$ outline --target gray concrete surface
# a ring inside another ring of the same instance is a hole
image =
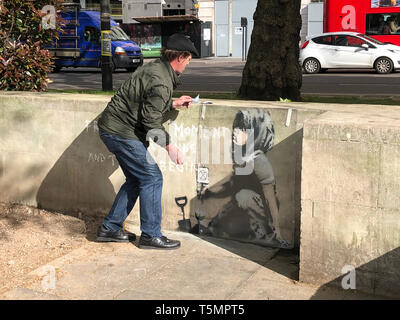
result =
[[[400,117],[387,117],[383,111],[380,115],[360,114],[356,117],[343,113],[331,111],[304,122],[302,174],[301,256],[300,277],[302,281],[318,284],[330,282],[339,284],[344,266],[352,266],[359,289],[363,288],[366,292],[389,295],[400,298],[400,239],[399,235],[400,225],[400,199],[397,191],[400,186],[399,179],[400,169]]]
[[[352,290],[313,286],[300,283],[296,280],[298,272],[298,258],[294,253],[238,242],[204,237],[200,238],[190,234],[178,232],[164,232],[168,237],[181,240],[182,244],[180,249],[167,251],[138,249],[137,243],[101,243],[89,242],[84,246],[33,271],[26,277],[24,285],[4,293],[1,299],[26,300],[118,299],[127,300],[230,300],[241,299],[245,300],[340,299],[377,299],[378,297],[365,294]],[[55,270],[54,283],[51,282],[51,267]],[[138,228],[132,227],[130,231],[138,233]]]
[[[98,135],[96,119],[111,97],[101,96],[43,94],[27,94],[22,96],[0,95],[0,151],[0,188],[5,191],[0,194],[0,201],[22,203],[68,214],[80,212],[104,217],[111,206],[117,192],[125,179],[114,156],[105,147]],[[224,162],[231,159],[231,131],[233,120],[240,109],[260,107],[271,113],[275,129],[274,148],[268,153],[277,183],[277,193],[280,204],[279,212],[280,218],[279,228],[284,239],[295,246],[299,247],[300,213],[300,194],[302,122],[320,114],[321,110],[293,109],[288,123],[288,109],[282,104],[243,102],[231,108],[229,100],[222,104],[216,100],[200,113],[201,106],[195,105],[188,110],[182,110],[174,122],[165,124],[174,142],[183,150],[185,157],[185,166],[177,166],[172,163],[164,150],[152,145],[149,149],[160,167],[164,177],[162,202],[163,208],[163,227],[169,230],[176,230],[182,217],[181,212],[175,201],[176,197],[187,196],[189,202],[185,208],[186,218],[192,219],[192,225],[196,225],[195,210],[202,210],[205,216],[204,223],[208,223],[231,197],[213,198],[209,201],[198,201],[196,193],[196,166],[200,163],[210,168],[210,188],[232,176],[232,163]],[[139,209],[137,204],[127,221],[139,224]],[[204,134],[198,135],[196,129],[201,126]],[[209,148],[203,147],[208,142]]]
[[[374,259],[366,271],[375,270],[377,264],[383,265],[398,260],[398,198],[393,190],[398,190],[398,126],[391,125],[399,122],[399,106],[344,105],[242,101],[216,101],[217,108],[208,107],[204,119],[204,127],[211,128],[227,124],[239,108],[264,108],[273,112],[273,119],[281,123],[281,129],[277,134],[277,141],[289,141],[291,146],[297,139],[286,139],[301,131],[303,123],[312,118],[319,120],[313,132],[322,135],[321,143],[307,144],[302,150],[309,171],[308,190],[302,187],[303,200],[323,200],[321,205],[334,205],[336,209],[315,211],[328,220],[320,225],[305,201],[302,209],[309,219],[301,237],[297,234],[298,239],[311,248],[326,248],[322,252],[330,251],[330,255],[323,255],[319,263],[321,269],[336,261],[344,262],[337,257],[354,244],[356,254]],[[104,216],[112,202],[116,189],[123,179],[116,165],[104,149],[96,134],[95,118],[109,100],[107,96],[17,93],[0,94],[0,178],[1,188],[0,201],[52,206],[63,204],[63,211],[67,214],[74,212],[73,205]],[[278,296],[279,289],[267,280],[271,277],[276,280],[283,274],[286,280],[280,282],[286,283],[289,298],[296,287],[291,286],[296,278],[291,275],[295,268],[284,272],[277,255],[274,259],[249,256],[253,249],[240,250],[244,265],[234,266],[220,259],[225,256],[218,250],[216,261],[211,258],[204,266],[202,258],[196,252],[207,242],[193,242],[191,238],[180,251],[150,256],[155,264],[151,274],[155,277],[160,271],[160,282],[172,275],[181,274],[188,284],[196,275],[189,270],[199,265],[214,271],[215,265],[215,279],[222,279],[214,297],[227,299],[238,295],[259,297],[253,287],[246,291],[239,284],[253,281],[264,288],[260,291],[267,297],[283,298],[284,294]],[[139,259],[144,253],[132,246],[101,245],[91,243],[77,253],[77,271],[70,272],[80,274],[95,261],[114,260],[123,265],[130,261]],[[91,280],[91,274],[87,274],[87,284],[71,276],[64,286],[72,285],[72,289],[49,294],[72,297],[80,296],[78,289],[90,295],[89,289],[97,290],[96,283],[108,281],[123,281],[118,285],[126,289],[99,292],[99,296],[116,299],[121,293],[135,295],[132,288],[122,280],[118,280],[111,266],[101,262],[98,268],[108,270],[108,277],[101,273]],[[170,184],[166,194],[169,198],[164,201],[163,228],[168,229],[181,218],[179,210],[171,197],[171,191],[187,194],[189,199],[195,198],[194,171],[181,175],[174,171],[168,178]],[[302,297],[313,298],[324,296],[327,284],[332,285],[332,275],[340,283],[340,269],[326,277],[320,276],[318,286]],[[381,190],[379,204],[389,203],[389,211],[370,212],[365,208],[375,203],[377,190]],[[198,124],[200,112],[183,111],[181,117],[189,126]],[[338,149],[324,145],[329,134],[343,144],[349,144]],[[353,136],[359,129],[361,139],[375,138],[369,144],[361,148]],[[354,232],[358,239],[380,239],[376,247],[363,242],[352,242]],[[17,294],[40,294],[40,287],[28,287]],[[162,265],[169,266],[168,260],[156,260],[171,254],[172,265],[168,272],[156,266]],[[304,267],[311,271],[317,265],[314,260],[305,260]],[[333,236],[342,244],[340,251],[330,237],[328,230],[337,232]],[[69,271],[68,266],[75,263],[71,259],[60,274],[60,282]],[[349,210],[345,204],[355,200],[359,211]],[[140,264],[135,274],[147,272],[148,267]],[[299,178],[293,170],[288,177],[292,177],[292,187]],[[350,218],[344,226],[346,232],[341,232],[341,218]],[[379,287],[390,286],[391,273]],[[230,267],[233,271],[234,278],[224,278]],[[329,189],[332,176],[338,179],[333,188]],[[328,198],[305,196],[328,193]],[[354,261],[356,267],[362,267],[365,260]],[[188,270],[181,268],[180,260],[187,262]],[[377,145],[383,141],[381,154],[376,151]],[[297,155],[293,152],[289,159],[296,163]],[[296,201],[300,201],[300,194],[291,192]],[[188,290],[183,292],[194,297],[198,293]],[[341,199],[345,205],[336,205],[334,199]],[[230,165],[222,169],[224,174],[232,169]],[[315,251],[311,250],[304,257],[313,257]],[[213,277],[207,273],[199,276],[204,282],[206,276]],[[289,108],[293,111],[292,119],[288,120]],[[332,154],[328,161],[322,161],[327,154]],[[95,254],[94,260],[83,260],[91,257],[90,252]],[[126,282],[134,280],[130,274]],[[289,148],[280,148],[288,154]],[[343,126],[351,130],[338,130]],[[379,162],[377,154],[384,156]],[[381,171],[383,180],[377,179]],[[197,258],[196,262],[191,261],[193,255]],[[327,117],[336,113],[334,119]],[[270,273],[268,266],[276,273]],[[311,148],[320,145],[324,148]],[[148,284],[143,282],[143,289]]]

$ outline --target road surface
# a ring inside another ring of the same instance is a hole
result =
[[[386,75],[377,75],[374,70],[328,70],[326,73],[314,75],[303,74],[303,84],[301,90],[303,94],[330,95],[360,95],[383,96],[400,96],[400,71]],[[235,92],[240,86],[243,68],[245,63],[239,59],[229,58],[206,58],[204,59],[193,59],[181,77],[182,83],[176,90],[180,91],[209,92]],[[49,85],[49,89],[80,89],[101,90],[102,82],[100,69],[80,68],[73,69],[67,68],[58,73],[51,73],[49,78],[53,81]],[[113,74],[113,79],[114,89],[117,89],[125,80],[129,78],[130,74],[124,70],[120,69]]]

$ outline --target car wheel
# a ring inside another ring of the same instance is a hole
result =
[[[320,72],[321,68],[321,66],[318,60],[314,58],[309,58],[307,59],[306,59],[303,65],[305,72],[309,74],[315,74]]]
[[[387,74],[392,72],[393,70],[393,62],[388,58],[382,57],[384,58],[379,58],[375,63],[375,69],[377,73],[382,74]]]
[[[61,71],[60,70],[63,68],[60,66],[56,66],[54,67],[53,67],[52,71],[53,73],[57,73]]]

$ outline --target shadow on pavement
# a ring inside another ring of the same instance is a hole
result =
[[[263,246],[239,241],[199,235],[195,234],[195,236],[201,239],[239,256],[242,258],[255,262],[261,266],[273,271],[294,281],[298,281],[299,277],[299,248],[287,249],[281,249]]]
[[[311,299],[324,299],[326,291],[330,288],[339,288],[343,289],[343,284],[350,297],[359,293],[364,293],[369,294],[371,299],[400,299],[400,248],[397,248],[377,258],[350,271],[346,271],[343,275],[321,286]],[[319,277],[316,274],[316,279]]]

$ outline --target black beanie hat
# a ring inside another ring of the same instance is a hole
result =
[[[179,51],[187,51],[191,53],[193,54],[191,55],[199,56],[199,54],[193,43],[191,41],[189,36],[185,36],[184,34],[180,33],[175,33],[168,38],[166,46],[166,49],[174,50]]]

